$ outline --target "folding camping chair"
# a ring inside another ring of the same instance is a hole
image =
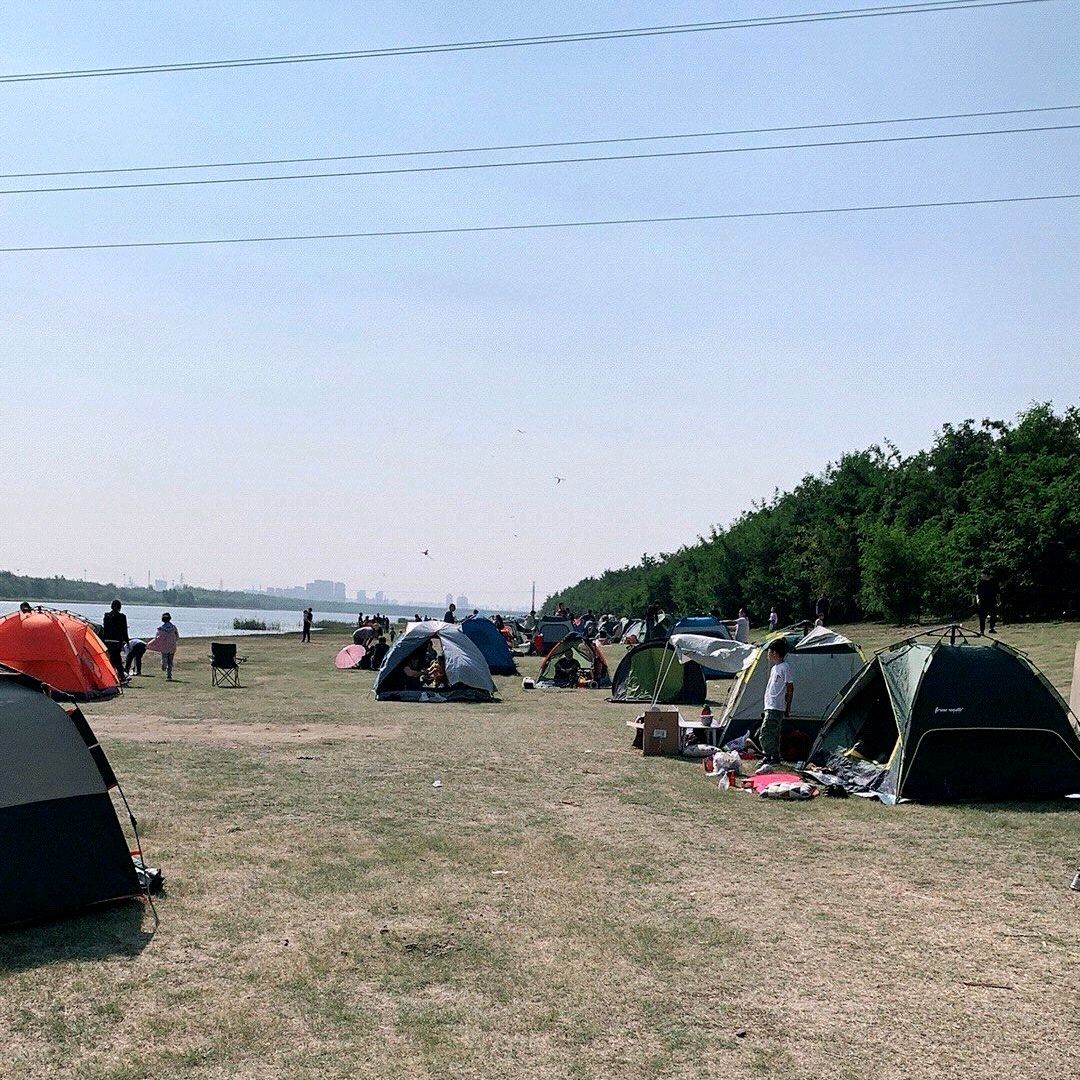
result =
[[[240,688],[239,675],[239,664],[245,662],[245,658],[236,656],[237,646],[233,643],[210,643],[211,652],[210,657],[213,686]]]

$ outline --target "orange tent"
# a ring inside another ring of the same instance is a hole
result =
[[[0,618],[0,665],[27,675],[76,700],[90,700],[111,697],[120,692],[120,685],[104,644],[88,622],[72,614],[38,608],[28,613],[16,612]]]

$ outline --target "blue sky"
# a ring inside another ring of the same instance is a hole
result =
[[[463,591],[482,602],[520,604],[534,578],[541,593],[654,550],[671,550],[844,452],[888,437],[911,452],[945,421],[1014,414],[1032,400],[1077,401],[1078,206],[1065,203],[529,233],[230,247],[0,256],[0,351],[8,387],[0,402],[5,482],[21,514],[0,541],[0,564],[27,572],[178,577],[208,583],[285,584],[320,576],[409,598]],[[1077,5],[1061,0],[1019,7],[465,54],[0,86],[0,172],[387,151],[837,121],[1080,102]],[[926,143],[211,188],[0,197],[0,246],[547,221],[1055,193],[1080,190],[1075,131]],[[8,72],[420,43],[796,12],[808,6],[762,2],[722,4],[182,4],[6,3],[0,11],[0,70]],[[923,131],[1022,125],[1021,121],[928,125]]]

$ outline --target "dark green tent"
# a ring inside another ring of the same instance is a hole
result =
[[[138,896],[142,889],[109,793],[117,781],[91,729],[78,708],[69,713],[44,693],[41,685],[20,676],[0,675],[0,925],[51,917],[110,900]]]
[[[652,641],[635,647],[627,652],[618,666],[612,682],[612,695],[608,700],[616,703],[659,704],[705,704],[707,691],[703,671],[700,665],[693,661],[683,664],[678,662],[673,648],[664,641]]]
[[[1025,656],[1001,642],[950,627],[911,639],[878,653],[855,679],[827,718],[811,752],[811,760],[836,772],[852,790],[869,792],[892,804],[900,799],[934,802],[1057,798],[1080,790],[1080,732],[1063,699]]]

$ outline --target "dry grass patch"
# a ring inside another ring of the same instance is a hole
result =
[[[654,1077],[665,1076],[991,1077],[1064,1076],[1075,1063],[1080,897],[1066,889],[1076,851],[1076,816],[1064,807],[882,807],[855,800],[780,805],[714,790],[695,765],[631,754],[624,722],[635,710],[606,704],[601,693],[523,692],[518,680],[500,679],[501,703],[484,706],[378,704],[370,695],[371,675],[332,668],[341,641],[328,637],[302,649],[294,639],[247,639],[244,690],[213,690],[197,644],[186,643],[178,683],[148,676],[120,700],[93,708],[91,716],[141,820],[147,849],[170,879],[158,930],[137,904],[0,935],[0,1025],[8,1035],[3,1074],[21,1077],[135,1078]],[[1072,662],[1072,628],[1022,628],[1038,663],[1059,674]]]

